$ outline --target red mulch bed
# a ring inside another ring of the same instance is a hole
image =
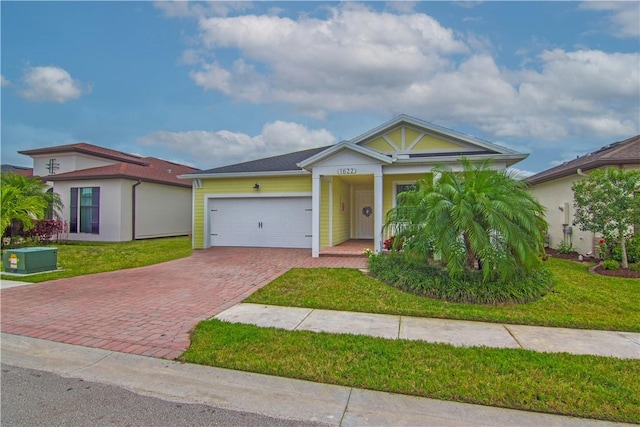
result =
[[[627,269],[621,268],[617,270],[606,270],[601,267],[603,266],[597,266],[593,271],[598,274],[608,276],[627,278],[633,278],[640,279],[640,272]]]
[[[566,254],[558,253],[556,249],[546,248],[546,254],[551,257],[565,259],[574,261],[578,262],[597,263],[600,261],[598,258],[590,256],[583,256],[582,262],[579,259],[579,255],[577,252],[573,252]]]
[[[597,274],[614,277],[631,278],[640,278],[640,272],[621,268],[617,270],[605,270],[599,265],[598,265],[590,270]],[[547,255],[551,257],[570,260],[578,262],[593,263],[598,263],[601,261],[597,258],[588,256],[584,256],[582,261],[579,260],[579,254],[575,252],[567,254],[561,254],[557,252],[557,250],[550,248],[546,248]]]

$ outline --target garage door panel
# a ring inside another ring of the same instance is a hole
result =
[[[215,246],[241,246],[307,248],[311,248],[311,198],[307,197],[285,198],[265,198],[256,198],[211,199],[209,204],[210,208],[210,227],[211,235],[210,245]]]

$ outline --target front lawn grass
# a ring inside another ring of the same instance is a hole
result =
[[[546,265],[552,273],[555,285],[552,291],[537,301],[525,304],[496,306],[453,303],[411,295],[391,287],[356,270],[344,269],[293,269],[249,297],[245,302],[275,305],[403,315],[533,325],[589,329],[640,332],[640,280],[616,278],[595,275],[588,272],[588,265],[554,258],[548,260]]]
[[[47,246],[58,248],[58,267],[63,269],[63,271],[26,276],[2,275],[2,279],[37,283],[49,280],[72,277],[116,270],[146,266],[189,256],[192,252],[190,237],[180,237],[149,239],[118,243],[88,242],[69,242]]]
[[[624,422],[640,423],[640,365],[639,361],[591,356],[540,353],[517,349],[463,348],[449,345],[348,335],[283,330],[222,322],[214,319],[199,323],[192,336],[190,348],[181,356],[184,361],[240,370],[360,388],[428,397],[437,399]]]

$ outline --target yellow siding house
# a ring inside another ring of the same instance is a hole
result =
[[[437,165],[445,164],[456,170],[462,156],[472,160],[492,159],[495,168],[505,168],[525,158],[524,154],[402,114],[396,118],[353,139],[336,144],[184,175],[184,179],[191,179],[193,188],[193,247],[200,249],[215,246],[236,246],[310,248],[313,257],[319,256],[323,248],[332,247],[351,239],[371,240],[376,251],[382,249],[384,216],[395,205],[397,194],[427,174]]]

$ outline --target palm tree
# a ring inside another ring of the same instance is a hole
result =
[[[544,208],[533,196],[526,192],[526,185],[508,171],[491,169],[490,160],[475,164],[466,159],[462,159],[463,171],[455,172],[445,167],[435,167],[433,176],[429,175],[419,181],[413,190],[401,193],[399,205],[388,213],[386,225],[396,231],[398,238],[394,241],[403,241],[405,253],[440,256],[442,262],[452,277],[460,277],[470,271],[481,269],[484,281],[511,278],[520,272],[526,273],[539,266],[547,224],[544,218]]]
[[[26,230],[33,228],[35,220],[43,219],[48,205],[43,197],[35,196],[23,196],[19,188],[8,185],[2,185],[1,190],[1,204],[0,227],[3,232],[15,221],[19,221]]]
[[[44,182],[37,178],[30,178],[20,175],[12,173],[2,173],[1,178],[2,197],[1,204],[1,215],[0,229],[3,233],[9,225],[16,223],[21,223],[25,230],[31,229],[34,225],[34,221],[45,217],[49,214],[58,216],[63,206],[59,195],[49,190],[48,186]]]

